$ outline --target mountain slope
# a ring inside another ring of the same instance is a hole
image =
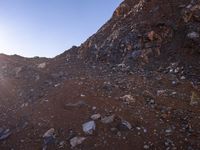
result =
[[[96,34],[91,37],[83,44],[79,50],[80,57],[87,59],[94,59],[116,63],[120,63],[124,62],[128,58],[130,58],[133,52],[137,50],[142,50],[144,57],[151,57],[148,55],[154,55],[156,56],[162,54],[168,57],[167,53],[174,54],[189,50],[191,53],[195,53],[198,50],[191,50],[191,48],[198,49],[199,43],[199,3],[197,6],[198,1],[192,1],[184,0],[178,1],[172,0],[168,1],[150,0],[139,0],[133,1],[125,0],[116,10],[113,15],[113,16]],[[188,36],[193,33],[196,34],[197,38]]]
[[[164,1],[156,0],[125,0],[115,11],[112,17],[102,28],[79,47],[75,46],[52,59],[42,58],[25,58],[18,56],[12,56],[0,55],[0,150],[32,150],[41,149],[45,150],[70,149],[96,150],[109,149],[117,150],[148,149],[200,149],[199,137],[200,129],[200,58],[199,50],[200,44],[199,36],[200,32],[200,2],[196,0],[181,0],[177,1],[173,0]],[[83,127],[87,121],[90,130],[86,133]]]

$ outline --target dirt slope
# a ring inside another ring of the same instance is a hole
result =
[[[181,0],[177,1],[173,0],[164,1],[158,0],[125,0],[115,11],[111,19],[95,34],[79,47],[73,47],[69,50],[52,59],[42,58],[26,58],[15,56],[0,55],[0,150],[57,150],[61,149],[102,150],[102,149],[121,150],[146,149],[185,149],[192,150],[200,149],[200,55],[199,51],[200,45],[200,2],[196,0]],[[83,129],[83,123],[89,123],[89,130],[87,134]]]

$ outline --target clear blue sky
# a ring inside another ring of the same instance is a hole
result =
[[[67,49],[74,45],[79,45],[82,43],[90,36],[94,33],[111,17],[114,10],[119,5],[122,0],[0,0],[0,53],[13,54],[17,54],[28,57],[39,56],[53,57],[61,53]]]

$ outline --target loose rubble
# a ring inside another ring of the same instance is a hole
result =
[[[191,150],[200,149],[200,114],[199,110],[200,102],[200,48],[200,24],[199,1],[195,0],[164,1],[156,0],[152,1],[146,0],[124,0],[114,13],[111,19],[91,37],[78,47],[75,46],[54,58],[25,58],[17,55],[9,56],[0,53],[0,149],[18,150],[41,149],[45,150],[70,149],[91,149],[98,150],[105,149],[125,150],[139,149],[170,149]]]

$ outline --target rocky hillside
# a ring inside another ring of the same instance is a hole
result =
[[[100,150],[104,149],[119,150],[148,149],[184,149],[193,150],[200,149],[200,58],[200,0],[193,0],[124,0],[107,23],[79,47],[75,46],[52,59],[42,58],[25,58],[17,55],[11,56],[0,54],[0,150],[56,150],[63,149]]]
[[[167,1],[153,0],[125,0],[115,11],[112,17],[98,32],[88,39],[85,43],[81,45],[78,52],[80,57],[86,59],[86,61],[91,60],[99,60],[104,62],[117,63],[125,63],[130,60],[130,64],[135,59],[140,57],[145,64],[151,61],[151,57],[158,57],[163,54],[166,58],[170,56],[176,57],[177,55],[186,54],[195,54],[199,53],[199,37],[200,39],[199,33],[200,29],[199,22],[200,21],[199,14],[199,1],[194,1],[182,0],[178,1],[172,0]]]

